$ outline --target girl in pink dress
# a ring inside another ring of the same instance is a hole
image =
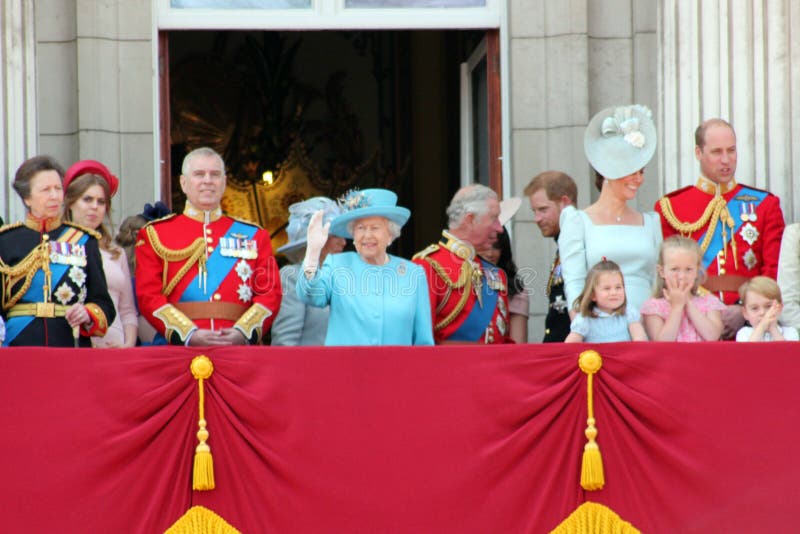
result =
[[[653,297],[645,301],[640,310],[648,336],[652,341],[676,341],[680,342],[715,341],[719,339],[723,328],[721,314],[725,307],[716,297],[699,288],[705,275],[702,269],[702,252],[696,241],[682,236],[672,236],[663,242],[660,250],[657,267],[658,276]]]

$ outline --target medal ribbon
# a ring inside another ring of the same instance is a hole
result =
[[[209,301],[209,295],[213,295],[234,267],[240,258],[236,257],[226,257],[221,254],[223,239],[235,234],[243,234],[247,240],[252,239],[258,228],[254,226],[234,221],[220,240],[206,262],[207,277],[205,283],[205,291],[201,284],[201,273],[199,272],[186,287],[180,297],[179,302],[186,302]],[[237,238],[232,238],[237,241]]]

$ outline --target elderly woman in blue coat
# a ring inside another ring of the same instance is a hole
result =
[[[400,230],[411,214],[408,209],[398,206],[396,193],[383,189],[367,189],[350,193],[340,202],[345,212],[329,223],[323,225],[323,211],[318,211],[312,218],[308,227],[306,254],[303,264],[303,274],[298,277],[296,289],[300,300],[313,306],[331,306],[325,345],[433,345],[433,332],[427,282],[422,268],[407,260],[388,254],[387,248],[400,234]],[[328,239],[329,233],[353,240],[356,251],[327,256],[323,264],[319,265],[320,254]]]

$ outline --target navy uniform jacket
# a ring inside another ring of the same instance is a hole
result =
[[[85,304],[92,322],[89,326],[81,327],[79,333],[79,347],[91,347],[90,336],[102,336],[116,315],[113,302],[108,293],[96,232],[58,219],[42,221],[29,217],[25,222],[6,226],[0,229],[0,270],[2,274],[2,314],[6,324],[5,346],[39,346],[74,347],[73,331],[63,315],[63,310],[78,302]],[[35,312],[36,303],[50,302],[55,310],[54,314]],[[47,295],[47,272],[50,272],[49,299]],[[31,313],[18,314],[22,309]]]

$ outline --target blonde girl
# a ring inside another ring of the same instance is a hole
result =
[[[718,298],[699,288],[705,277],[702,267],[702,252],[696,241],[677,235],[670,237],[663,242],[660,250],[657,267],[657,279],[653,297],[643,303],[641,313],[649,339],[656,341],[677,341],[681,342],[714,341],[719,339],[723,327],[721,312],[726,308]]]
[[[628,309],[623,275],[617,263],[604,259],[589,270],[583,290],[574,303],[577,313],[570,326],[570,333],[564,341],[568,343],[583,342],[593,343],[631,341],[646,341],[647,337],[636,310]]]

